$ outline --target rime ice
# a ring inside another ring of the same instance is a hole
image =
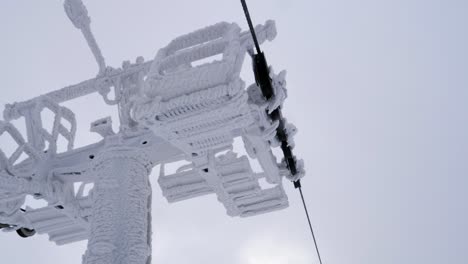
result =
[[[208,194],[215,194],[229,216],[251,216],[285,208],[289,203],[281,182],[284,177],[294,181],[303,175],[303,167],[299,168],[300,173],[292,177],[281,162],[272,153],[271,149],[279,146],[274,133],[278,124],[270,120],[267,114],[281,105],[286,97],[284,70],[277,75],[271,71],[271,77],[276,96],[268,101],[262,97],[255,83],[247,87],[239,75],[246,55],[252,50],[253,43],[249,32],[242,31],[237,24],[222,22],[177,38],[158,51],[154,60],[145,62],[140,56],[135,63],[124,62],[121,68],[108,67],[91,31],[87,10],[80,0],[66,0],[64,4],[66,12],[73,24],[82,31],[99,67],[97,77],[26,101],[8,105],[4,112],[4,121],[0,121],[0,135],[7,133],[18,147],[10,156],[0,150],[0,222],[5,231],[34,229],[40,234],[48,234],[50,239],[60,245],[88,239],[88,248],[83,258],[83,263],[147,263],[151,252],[151,215],[150,208],[151,190],[148,177],[154,165],[161,165],[158,182],[165,198],[170,202],[177,202]],[[91,131],[99,134],[102,138],[100,142],[77,149],[73,147],[76,129],[75,113],[60,104],[92,93],[99,93],[106,104],[115,105],[119,110],[120,131],[113,132],[110,117],[101,117],[91,124]],[[263,171],[258,173],[253,172],[248,158],[233,152],[233,140],[238,137],[242,139],[250,159],[257,159]],[[277,35],[273,21],[255,27],[259,42],[270,41]],[[46,201],[49,205],[38,209],[21,209],[27,194]],[[45,108],[54,114],[53,129],[47,130],[40,114]],[[165,164],[182,160],[190,162],[171,174],[165,174]],[[9,121],[24,117],[28,134],[24,137]],[[63,137],[68,144],[65,153],[57,153],[58,137]],[[263,178],[275,187],[263,190],[258,181]],[[292,124],[286,124],[291,143],[296,130]],[[199,64],[195,63],[217,55],[219,59]],[[91,184],[95,187],[86,195],[84,189]],[[115,93],[115,98],[109,99],[110,92]],[[20,155],[27,155],[26,159],[20,161]],[[80,186],[76,192],[74,187],[78,182]]]

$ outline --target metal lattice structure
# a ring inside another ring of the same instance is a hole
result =
[[[170,202],[176,202],[208,194],[215,194],[229,216],[247,217],[286,208],[288,200],[283,187],[283,178],[296,182],[304,174],[302,162],[297,162],[298,173],[292,174],[284,161],[278,161],[271,151],[281,145],[275,133],[279,123],[268,116],[282,104],[286,97],[285,71],[276,74],[269,70],[275,97],[266,100],[256,83],[247,87],[239,75],[247,54],[252,54],[254,43],[249,31],[244,31],[236,24],[223,22],[193,32],[175,39],[158,52],[154,60],[145,62],[140,56],[135,63],[124,62],[121,68],[107,67],[90,27],[90,19],[81,0],[64,0],[65,11],[74,25],[81,30],[99,66],[98,77],[25,101],[7,105],[4,112],[4,121],[0,121],[0,135],[7,135],[14,140],[17,149],[9,155],[0,149],[0,226],[5,231],[15,230],[24,238],[36,233],[49,235],[50,240],[60,245],[88,239],[88,249],[83,258],[83,263],[148,263],[151,251],[151,214],[150,209],[151,189],[148,176],[154,166],[160,165],[158,182],[166,199]],[[120,131],[113,131],[111,117],[101,118],[91,124],[91,131],[103,136],[100,142],[80,148],[74,148],[76,125],[75,114],[62,103],[93,93],[101,94],[104,103],[118,107]],[[255,26],[255,32],[259,43],[272,40],[277,36],[274,21],[268,21],[263,25]],[[22,208],[27,194],[46,201],[48,205],[40,209]],[[189,162],[170,175],[165,173],[165,164],[183,160]],[[233,153],[234,138],[241,138],[249,157]],[[46,128],[40,114],[48,110],[54,114],[53,127]],[[24,137],[10,121],[23,118],[27,129]],[[296,131],[294,125],[285,123],[290,148],[294,147],[292,138]],[[59,153],[56,147],[61,136],[67,143],[66,152]],[[252,170],[249,158],[257,160],[263,171],[257,173]],[[264,190],[258,182],[262,178],[275,187]],[[217,56],[222,58],[195,66],[194,62]],[[84,191],[91,185],[91,192]]]

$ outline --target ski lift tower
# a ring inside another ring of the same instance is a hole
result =
[[[289,205],[283,186],[284,178],[296,182],[304,175],[302,163],[294,158],[279,160],[272,154],[272,148],[283,147],[293,148],[294,126],[282,120],[273,120],[270,115],[279,109],[286,96],[284,71],[277,74],[267,71],[274,95],[266,99],[257,83],[247,87],[239,75],[247,53],[254,56],[254,35],[259,44],[276,37],[275,23],[271,21],[255,27],[254,32],[242,31],[238,25],[224,22],[213,25],[176,38],[158,52],[153,61],[145,61],[140,56],[134,63],[124,62],[119,69],[107,66],[90,28],[90,18],[81,0],[65,0],[64,5],[66,13],[74,25],[81,30],[99,66],[97,77],[28,100],[7,105],[4,111],[4,121],[0,121],[0,135],[10,135],[17,147],[10,155],[0,149],[0,228],[4,231],[16,231],[22,238],[36,234],[48,234],[50,240],[60,245],[88,239],[88,247],[83,257],[83,264],[127,263],[142,264],[151,263],[151,190],[149,175],[154,166],[160,165],[158,182],[166,199],[171,203],[214,193],[229,216],[247,217],[282,209]],[[102,117],[91,124],[91,131],[99,134],[102,138],[101,142],[74,149],[74,139],[77,125],[74,113],[61,104],[92,93],[99,93],[106,104],[118,108],[120,127],[118,131],[113,131],[111,117]],[[48,205],[37,209],[23,208],[27,194],[46,201]],[[250,158],[233,153],[233,140],[240,137]],[[165,174],[165,164],[183,160],[190,162],[171,174]],[[42,111],[51,111],[54,115],[52,128],[47,127],[41,117]],[[24,118],[26,132],[24,137],[10,121]],[[248,158],[257,160],[263,170],[259,173],[253,172]],[[216,55],[222,59],[198,65],[193,63]],[[263,190],[258,181],[263,178],[275,187]],[[59,153],[58,140],[67,142],[66,151]],[[277,135],[280,126],[287,138],[280,140]],[[295,172],[291,173],[291,159],[294,163]],[[86,192],[91,183],[92,189]]]

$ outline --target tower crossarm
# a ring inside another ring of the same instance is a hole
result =
[[[109,82],[111,80],[123,79],[139,73],[146,74],[153,60],[145,62],[140,56],[135,63],[124,62],[122,68],[116,69],[109,69],[107,73],[104,76],[100,76],[86,80],[77,84],[67,86],[62,88],[28,100],[6,105],[6,109],[4,113],[5,119],[12,115],[9,113],[15,113],[25,111],[23,110],[29,108],[41,97],[46,97],[58,104],[65,102],[98,92],[103,83]]]
[[[133,133],[120,133],[106,137],[100,142],[45,158],[34,171],[24,169],[31,168],[30,164],[33,160],[25,160],[16,167],[18,175],[11,175],[5,170],[0,171],[0,223],[9,225],[10,229],[27,228],[34,229],[40,234],[45,233],[49,234],[50,240],[60,244],[70,243],[88,238],[89,218],[92,214],[92,204],[90,197],[97,176],[93,170],[99,157],[114,148],[121,149],[135,149],[144,152],[150,163],[155,165],[164,162],[170,162],[183,159],[185,155],[171,144],[148,131]],[[36,199],[44,200],[49,205],[39,208],[24,207],[26,195],[30,195]]]
[[[245,57],[252,54],[254,44],[250,32],[241,30],[237,24],[222,22],[179,37],[158,51],[154,59],[146,62],[139,56],[133,64],[127,61],[119,68],[108,68],[91,32],[87,12],[81,0],[65,0],[65,9],[73,24],[82,31],[101,69],[97,77],[46,94],[26,101],[7,105],[4,112],[4,121],[0,121],[0,135],[9,134],[17,148],[10,154],[0,148],[0,228],[7,226],[6,230],[25,228],[48,234],[50,239],[58,244],[65,244],[89,238],[90,248],[99,245],[105,254],[116,238],[123,236],[117,228],[127,228],[133,232],[144,230],[146,236],[150,237],[150,193],[148,177],[152,167],[162,164],[158,182],[168,202],[175,202],[213,193],[226,209],[227,215],[245,217],[282,209],[288,206],[288,199],[281,183],[284,176],[292,180],[303,176],[302,165],[298,162],[299,173],[291,177],[284,161],[278,161],[272,150],[280,145],[275,134],[278,124],[267,115],[281,106],[286,97],[285,71],[275,75],[271,69],[270,76],[275,95],[267,100],[260,93],[260,88],[255,84],[247,86],[240,76]],[[91,130],[104,138],[99,142],[78,148],[73,147],[77,127],[75,114],[62,103],[94,93],[101,94],[104,103],[117,107],[120,124],[119,131],[113,132],[111,118],[100,118],[91,124]],[[259,43],[273,40],[277,34],[273,20],[254,28]],[[147,238],[133,236],[134,242],[139,248],[139,258],[145,259],[151,243]],[[24,208],[27,194],[46,201],[47,205],[40,208]],[[181,167],[174,173],[165,174],[166,164],[183,160],[189,161],[190,165]],[[10,121],[24,117],[26,128],[24,137]],[[85,263],[94,263],[101,255],[90,249],[85,256]],[[240,139],[247,154],[238,156],[234,151],[235,139]],[[294,126],[285,122],[289,145],[293,147]],[[48,127],[42,118],[42,111],[52,112],[52,125]],[[60,136],[67,141],[66,149],[60,152],[57,144]],[[108,214],[112,215],[112,230],[107,228]],[[260,169],[254,172],[251,161],[258,161]],[[121,199],[121,193],[130,199]],[[133,218],[135,223],[125,224]],[[116,252],[111,258],[120,257]],[[26,155],[25,159],[19,159],[22,154]]]

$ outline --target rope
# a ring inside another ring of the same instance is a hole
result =
[[[256,49],[258,54],[262,53],[261,52],[259,44],[254,30],[249,12],[246,4],[245,0],[241,0],[242,6],[248,23]]]
[[[314,233],[310,218],[305,201],[302,190],[301,186],[298,187],[302,201],[307,218],[309,226],[314,243],[316,251],[320,264],[322,264],[321,256],[319,250]]]
[[[300,179],[293,182],[295,188],[299,189],[299,190],[304,208],[313,240],[318,258],[320,264],[322,264],[321,256],[319,250],[313,229],[310,218],[302,191]],[[263,56],[259,46],[255,31],[254,30],[248,8],[245,0],[241,0],[241,2],[252,36],[257,52],[257,54]],[[282,140],[282,148],[285,155],[285,159],[288,160],[288,156],[293,162],[289,165],[288,163],[288,168],[293,176],[297,173],[294,160],[294,156],[292,155],[291,150],[288,146],[286,141]],[[281,112],[280,109],[277,109],[277,119],[282,120]],[[264,62],[266,63],[264,56],[263,58]],[[265,96],[262,86],[262,92]],[[272,118],[273,120],[276,118]]]

